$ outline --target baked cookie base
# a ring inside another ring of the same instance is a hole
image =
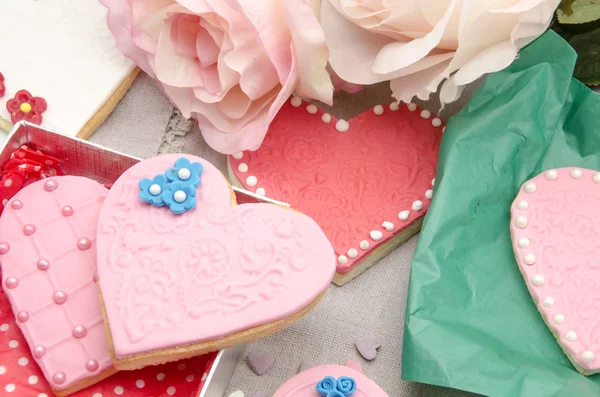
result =
[[[109,367],[95,376],[83,379],[73,384],[67,388],[60,390],[52,389],[52,392],[58,397],[64,397],[84,389],[102,381],[118,372],[118,370],[114,367]]]

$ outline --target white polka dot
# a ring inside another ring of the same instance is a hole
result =
[[[417,105],[414,103],[409,103],[408,106],[409,111],[413,112],[417,109]]]
[[[347,132],[349,129],[349,123],[345,120],[338,120],[335,125],[336,129],[340,132]]]
[[[6,368],[4,366],[0,366],[0,375],[2,375],[6,373]]]
[[[26,169],[27,167],[27,165],[26,164],[22,164],[17,167],[20,169]]]
[[[114,393],[118,395],[122,395],[124,392],[124,390],[122,386],[116,386],[114,389]]]
[[[243,152],[239,152],[234,154],[233,153],[232,157],[237,160],[239,160],[243,158]]]
[[[299,97],[293,97],[291,100],[291,105],[295,107],[297,107],[301,106],[302,102],[302,99]]]
[[[431,112],[427,110],[422,110],[420,114],[421,117],[425,119],[429,119],[431,116]]]
[[[429,189],[425,192],[425,197],[430,200],[432,199],[433,194],[433,190]]]
[[[528,222],[527,218],[523,216],[518,216],[515,221],[515,225],[519,228],[523,229],[524,228],[527,226]]]
[[[525,248],[529,247],[530,243],[529,239],[526,237],[521,237],[518,242],[518,246],[521,248]]]
[[[266,194],[266,192],[264,188],[261,187],[257,188],[256,193],[257,194],[263,196],[267,195]]]
[[[553,306],[555,302],[553,297],[547,296],[549,297],[544,298],[543,305],[548,308]]]
[[[551,180],[556,180],[558,176],[558,174],[556,170],[553,169],[551,170],[546,171],[545,175],[546,179]]]
[[[435,127],[440,127],[442,123],[441,119],[436,117],[432,121],[432,125]]]
[[[582,357],[586,362],[590,362],[593,361],[595,358],[595,354],[592,352],[588,350],[589,351],[585,351],[582,353]]]
[[[337,260],[339,264],[343,265],[347,264],[348,260],[346,256],[344,255],[340,255]]]
[[[29,360],[25,357],[21,357],[20,359],[19,357],[18,364],[21,366],[26,366],[29,362]]]
[[[572,342],[577,340],[577,334],[573,331],[568,331],[565,336],[567,340]]]
[[[419,200],[415,200],[417,201],[413,202],[412,207],[413,211],[420,211],[423,207],[423,203]]]
[[[45,393],[41,393],[36,397],[47,397],[49,396]],[[95,395],[91,397],[96,397]],[[102,397],[101,395],[97,397]]]
[[[382,239],[383,237],[383,235],[381,231],[377,230],[373,230],[370,232],[370,236],[374,241],[378,241]]]
[[[531,193],[535,192],[536,190],[536,184],[533,182],[529,182],[525,185],[524,189],[526,192]]]
[[[405,211],[401,211],[398,215],[398,218],[403,221],[405,221],[409,218],[410,212],[407,210],[403,210]]]
[[[240,163],[238,166],[238,171],[244,173],[248,171],[248,165],[245,163]]]
[[[186,364],[184,363],[180,363],[177,366],[177,368],[178,370],[182,370],[186,368]]]
[[[545,283],[545,277],[542,275],[537,274],[532,277],[531,281],[533,285],[539,287],[544,285]]]
[[[534,255],[532,254],[526,254],[524,258],[524,262],[528,265],[532,265],[535,263],[536,259]]]
[[[389,104],[389,109],[394,112],[399,110],[399,106],[397,102],[396,102]]]
[[[54,163],[50,160],[45,160],[45,164],[47,165],[51,165]]]
[[[15,391],[16,387],[14,384],[7,384],[5,387],[5,391],[11,393]]]
[[[28,379],[28,383],[32,385],[37,384],[38,380],[38,377],[34,375],[30,375]]]
[[[348,257],[352,258],[353,259],[357,257],[358,255],[358,251],[354,248],[350,248],[347,253]]]
[[[186,381],[188,382],[192,382],[194,379],[194,375],[189,375],[186,377]]]
[[[359,243],[359,247],[363,250],[367,250],[368,249],[370,245],[368,241],[367,240],[363,240]]]
[[[158,373],[156,377],[157,379],[157,380],[161,381],[165,379],[166,375],[163,373]]]
[[[306,107],[307,112],[311,114],[315,114],[316,113],[318,109],[314,104],[311,104]]]
[[[528,201],[524,200],[522,200],[517,204],[517,208],[521,210],[527,210],[528,208]]]
[[[8,330],[9,329],[9,325],[5,323],[1,325],[0,326],[0,331],[4,332]]]
[[[167,394],[171,396],[175,395],[176,391],[176,388],[173,386],[171,386],[167,388]]]
[[[41,167],[42,166],[35,166],[34,169],[35,172],[40,171]]]
[[[102,393],[97,392],[99,393],[93,393],[95,394],[91,397],[102,397]]]
[[[252,187],[256,185],[258,181],[256,177],[254,176],[249,176],[248,178],[247,176],[246,183],[247,185]]]
[[[12,179],[8,178],[10,179],[8,179],[4,182],[4,186],[6,187],[10,187],[12,184]]]
[[[15,340],[11,340],[10,342],[9,340],[8,346],[11,348],[15,348],[19,346],[19,343]]]
[[[322,121],[326,123],[330,123],[331,121],[331,115],[327,113],[324,113],[321,118]]]
[[[575,168],[570,171],[570,175],[575,179],[580,179],[582,176],[582,171],[579,169]]]
[[[599,184],[600,184],[600,172],[598,172],[594,174],[592,178],[593,179],[594,183]]]
[[[374,113],[377,115],[382,115],[384,113],[384,109],[382,105],[376,105],[373,109]]]
[[[140,379],[136,380],[136,384],[135,382],[137,388],[142,388],[146,385],[145,384],[144,380]]]
[[[555,315],[553,320],[555,324],[560,325],[564,324],[565,320],[565,316],[562,314],[558,314],[556,315]]]

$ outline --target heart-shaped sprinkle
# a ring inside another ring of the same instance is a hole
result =
[[[406,106],[379,106],[348,121],[342,120],[332,121],[329,114],[326,122],[322,122],[323,111],[319,109],[312,115],[302,106],[294,107],[289,101],[281,109],[269,128],[269,132],[259,150],[240,153],[229,157],[231,182],[253,192],[264,189],[270,197],[290,204],[294,208],[312,217],[321,226],[332,243],[336,253],[338,273],[334,281],[337,285],[344,284],[363,271],[351,271],[380,246],[402,233],[405,239],[395,238],[395,244],[399,244],[419,229],[413,223],[422,219],[433,196],[433,185],[443,124],[439,118],[426,119],[419,114],[431,117],[430,111],[415,111]],[[297,97],[291,101],[299,102]]]
[[[600,269],[600,249],[597,240],[600,233],[600,172],[581,168],[561,168],[549,170],[526,182],[521,188],[511,207],[511,234],[516,261],[541,315],[562,348],[579,372],[589,375],[600,371],[600,343],[594,334],[600,325],[600,309],[593,302],[600,300],[600,293],[597,287],[597,276]]]
[[[303,360],[300,364],[298,372],[302,372],[302,371],[306,370],[315,366],[313,362],[309,360]]]
[[[261,376],[267,372],[274,363],[275,359],[271,355],[253,354],[249,354],[246,360],[249,367],[256,375]]]
[[[377,349],[379,349],[381,345],[381,340],[378,336],[372,335],[368,335],[370,336],[365,336],[361,337],[356,340],[356,345],[357,349],[364,359],[368,360],[372,360],[376,357],[377,353]]]

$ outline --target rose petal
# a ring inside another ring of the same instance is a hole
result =
[[[231,89],[223,99],[223,100],[217,103],[218,109],[222,112],[224,116],[233,119],[239,119],[245,116],[253,101],[241,90],[240,86],[236,86]]]
[[[420,99],[427,99],[432,92],[436,92],[439,84],[445,77],[444,73],[450,62],[449,60],[410,75],[394,79],[390,83],[393,97],[400,101],[407,103],[411,101],[413,97],[418,95]]]
[[[171,28],[171,36],[170,38],[176,52],[183,56],[186,56],[191,58],[196,57],[196,39],[201,28],[199,24],[200,17],[194,15],[184,14],[177,14],[172,17],[173,21]]]
[[[196,54],[202,67],[206,67],[212,65],[216,63],[218,59],[220,51],[219,45],[215,41],[212,35],[200,23],[200,28],[196,37],[195,44],[195,48]],[[201,22],[205,22],[205,20],[201,20]],[[222,34],[221,39],[222,41]]]
[[[279,78],[276,70],[262,49],[254,43],[248,42],[243,46],[236,48],[224,56],[223,60],[231,70],[236,71],[239,75],[239,83],[244,93],[252,99],[257,99],[264,95],[279,84]]]
[[[130,0],[133,18],[132,22],[131,33],[133,43],[143,50],[152,54],[156,52],[159,37],[163,26],[163,22],[169,12],[179,7],[178,5],[174,5],[171,0],[157,0],[153,1],[139,0]]]

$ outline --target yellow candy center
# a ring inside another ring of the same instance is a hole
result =
[[[20,105],[20,110],[24,113],[29,113],[32,109],[31,105],[29,103],[25,102]]]

